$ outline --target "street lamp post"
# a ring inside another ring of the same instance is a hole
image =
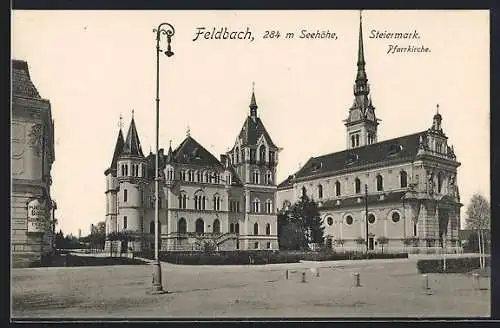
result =
[[[159,259],[159,182],[159,104],[160,100],[159,95],[159,61],[160,52],[163,52],[160,48],[161,35],[166,35],[167,39],[167,50],[164,52],[169,58],[175,54],[171,51],[171,39],[175,32],[174,27],[168,23],[162,23],[152,32],[156,33],[156,102],[156,145],[155,168],[155,260],[153,264],[153,274],[152,293],[157,294],[164,293],[162,282],[161,267]]]
[[[366,252],[368,253],[369,248],[369,244],[368,237],[369,236],[368,231],[369,226],[368,223],[368,191],[367,184],[365,184],[365,219],[366,229],[365,227],[366,233]]]

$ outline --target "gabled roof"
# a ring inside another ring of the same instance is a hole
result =
[[[384,162],[395,162],[400,160],[413,159],[417,156],[420,135],[426,132],[419,132],[417,133],[396,138],[361,147],[346,150],[317,157],[310,158],[307,162],[296,174],[295,178],[297,179],[315,176],[325,173],[330,173],[334,174],[340,171],[352,171],[359,167]]]
[[[117,161],[123,150],[124,142],[123,133],[122,135],[122,130],[120,129],[115,146],[115,149],[113,154],[112,161],[110,165],[109,170],[106,170],[106,175],[110,170],[112,171],[116,170]]]
[[[256,117],[255,121],[248,115],[238,136],[240,139],[241,137],[242,145],[256,145],[259,139],[263,134],[267,141],[267,142],[270,147],[277,148],[277,147],[273,142],[270,136],[264,126],[260,118]]]
[[[188,135],[184,140],[173,152],[173,162],[183,164],[189,164],[201,166],[214,166],[219,168],[223,168],[223,166],[215,156],[214,156],[192,137]]]
[[[30,76],[27,62],[20,60],[12,60],[12,95],[15,96],[38,99],[42,99],[39,94],[38,91],[32,82]]]
[[[278,184],[277,188],[279,189],[283,189],[292,188],[293,186],[293,181],[294,177],[293,175],[289,175],[285,180]]]
[[[132,118],[131,122],[123,148],[122,155],[136,156],[140,157],[144,157],[140,143],[140,142],[136,128],[134,118]]]

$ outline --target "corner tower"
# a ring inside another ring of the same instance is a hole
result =
[[[364,50],[363,45],[362,16],[360,11],[359,39],[358,44],[358,50],[357,73],[354,86],[353,85],[354,97],[353,104],[349,110],[348,118],[345,121],[346,130],[347,148],[348,149],[369,145],[377,142],[377,132],[378,120],[375,114],[375,108],[372,103],[370,95],[370,89],[365,68]]]
[[[117,173],[119,185],[118,199],[117,232],[125,231],[143,232],[143,219],[144,215],[143,198],[143,194],[147,181],[146,167],[147,162],[143,154],[132,111],[132,118],[125,142],[117,163]]]

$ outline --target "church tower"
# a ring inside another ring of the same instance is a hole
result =
[[[123,150],[124,142],[121,126],[121,117],[120,120],[120,127],[110,167],[105,171],[106,181],[106,188],[105,192],[106,202],[105,227],[105,232],[106,236],[117,231],[117,216],[118,212],[117,201],[117,194],[119,190],[119,187],[117,175],[117,167],[118,159]],[[110,241],[106,239],[105,246],[106,251],[110,249]]]
[[[358,49],[357,73],[353,89],[355,98],[352,106],[349,110],[349,117],[345,120],[347,144],[347,149],[359,147],[372,144],[377,142],[377,132],[378,120],[375,114],[375,108],[372,103],[371,98],[369,95],[370,91],[367,76],[365,69],[365,64],[363,44],[362,17],[360,12],[359,40]]]
[[[147,162],[143,154],[136,127],[132,110],[132,118],[128,132],[123,147],[123,149],[118,159],[117,166],[119,187],[118,198],[117,232],[125,231],[143,232],[144,210],[143,204],[144,190],[147,184],[147,180],[146,168]],[[130,245],[127,247],[135,247],[136,250],[140,245]]]

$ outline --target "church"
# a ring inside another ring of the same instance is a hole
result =
[[[184,140],[174,150],[170,144],[167,153],[161,148],[158,153],[160,170],[159,213],[160,251],[201,251],[206,243],[211,243],[218,250],[261,250],[278,249],[276,199],[277,186],[275,178],[280,148],[275,145],[258,114],[255,92],[252,91],[249,113],[231,149],[217,158],[203,147],[188,131]],[[154,242],[155,224],[154,220],[155,188],[155,154],[144,155],[133,116],[125,139],[120,127],[110,167],[105,171],[106,181],[106,235],[124,231],[150,236]],[[136,251],[153,247],[155,242],[145,243],[141,241],[117,241],[107,237],[105,248],[109,251],[112,245],[114,250],[132,249]]]
[[[442,119],[438,106],[428,128],[389,140],[379,141],[377,135],[379,124],[371,98],[366,70],[363,43],[362,21],[360,16],[357,70],[354,86],[354,100],[344,124],[345,128],[346,149],[341,151],[310,158],[299,170],[279,184],[277,195],[279,210],[284,212],[304,194],[317,202],[325,229],[323,234],[328,248],[350,250],[387,250],[432,253],[443,247],[448,251],[456,251],[459,246],[458,237],[461,206],[457,183],[457,169],[460,165],[442,127]]]

